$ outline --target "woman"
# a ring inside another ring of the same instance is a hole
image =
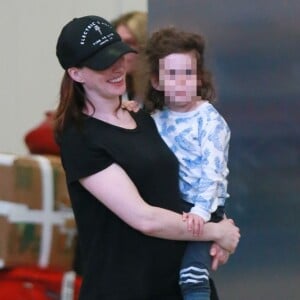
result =
[[[58,39],[56,53],[61,65],[66,71],[62,80],[60,100],[56,115],[56,133],[60,146],[63,165],[65,169],[69,192],[77,224],[83,262],[83,281],[80,299],[96,300],[172,300],[181,299],[178,283],[178,272],[186,241],[213,240],[229,252],[234,252],[239,240],[239,229],[229,220],[216,224],[206,224],[200,237],[198,226],[184,219],[181,213],[178,183],[178,161],[159,136],[152,118],[141,110],[135,114],[121,109],[119,97],[125,90],[125,64],[124,55],[133,51],[130,47],[122,42],[120,37],[109,23],[101,17],[93,16],[86,16],[74,19],[64,26]]]

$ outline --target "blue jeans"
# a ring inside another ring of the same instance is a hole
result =
[[[182,262],[180,273],[180,284],[182,295],[184,300],[210,300],[210,291],[209,272],[211,264],[211,257],[209,251],[211,246],[211,242],[188,242],[186,250]]]
[[[210,255],[211,242],[189,242],[187,245],[184,256],[182,262],[180,271],[179,282],[181,289],[182,295],[184,300],[210,300],[212,295],[212,299],[219,299],[213,282],[210,277],[209,273],[211,266],[212,259]],[[224,206],[219,206],[215,212],[211,216],[210,222],[218,222],[222,220],[224,215]],[[189,211],[192,205],[184,201],[183,206],[184,211]]]
[[[208,296],[207,297],[206,293],[198,292],[197,291],[189,293],[184,296],[183,297],[184,300],[201,300],[206,299],[215,300],[219,300],[218,294],[214,283],[212,279],[210,277],[209,283],[210,281],[210,295]]]
[[[210,295],[209,291],[208,293],[198,291],[194,291],[196,292],[189,293],[185,295],[183,295],[183,299],[186,300],[205,300],[210,299]]]

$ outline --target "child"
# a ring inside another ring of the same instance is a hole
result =
[[[156,123],[159,133],[178,158],[180,165],[180,187],[181,195],[188,212],[187,216],[189,229],[202,228],[205,222],[218,222],[223,218],[225,200],[228,196],[227,191],[227,180],[228,170],[227,166],[230,130],[225,121],[210,102],[214,99],[214,90],[210,76],[204,67],[204,42],[201,36],[194,33],[183,32],[172,28],[167,28],[154,33],[150,39],[145,50],[146,57],[149,64],[151,80],[150,80],[145,104],[150,112],[154,112],[153,117]],[[180,285],[185,300],[198,299],[210,299],[209,274],[211,259],[209,252],[210,242],[190,242],[187,247],[182,263],[180,274]]]

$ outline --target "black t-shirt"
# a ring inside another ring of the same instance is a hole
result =
[[[104,169],[113,163],[117,163],[123,168],[134,183],[143,199],[150,204],[175,211],[181,212],[178,182],[178,164],[177,159],[160,137],[157,131],[155,124],[149,115],[141,110],[137,113],[131,113],[137,124],[136,128],[131,130],[118,127],[91,117],[85,117],[81,129],[77,129],[73,126],[66,126],[60,138],[62,160],[66,173],[68,187],[77,224],[83,264],[83,284],[81,290],[81,299],[89,300],[182,300],[178,284],[178,274],[185,243],[146,236],[130,227],[109,210],[98,200],[82,187],[78,179],[91,175]]]

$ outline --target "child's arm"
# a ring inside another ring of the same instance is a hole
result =
[[[230,130],[223,118],[219,116],[208,122],[204,127],[200,128],[199,140],[201,152],[201,170],[199,170],[200,181],[199,179],[197,189],[199,191],[195,198],[195,205],[190,212],[200,215],[204,218],[204,221],[208,221],[211,217],[211,213],[214,212],[219,205],[224,205],[225,200],[228,196],[227,191],[227,176],[229,172],[227,166],[230,135]]]

